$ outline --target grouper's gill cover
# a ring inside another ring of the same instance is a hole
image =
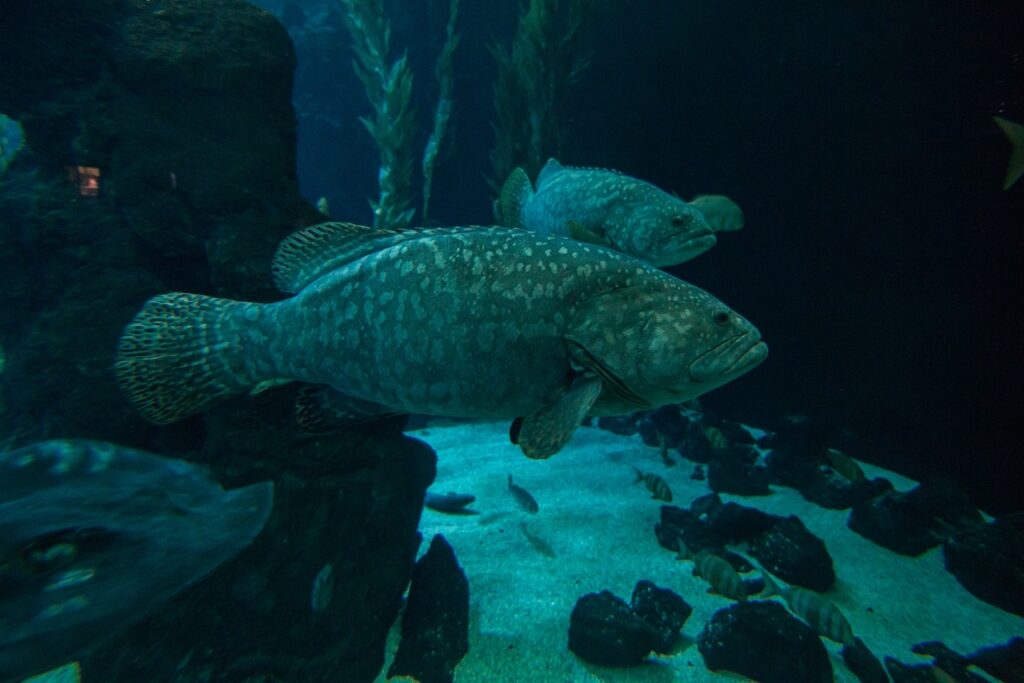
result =
[[[519,227],[542,234],[568,236],[578,240],[601,244],[658,266],[669,266],[688,261],[714,246],[716,241],[712,228],[701,211],[650,183],[615,171],[605,169],[565,167],[551,158],[539,174],[534,191],[526,174],[520,168],[514,171],[504,185],[498,203],[501,220],[507,225]]]
[[[60,440],[37,443],[0,456],[0,681],[18,680],[74,659],[121,630],[243,549],[262,530],[272,506],[273,488],[268,482],[225,491],[198,466],[107,443],[79,440]]]
[[[221,399],[273,378],[329,385],[351,397],[391,411],[500,419],[524,418],[520,446],[537,458],[558,451],[587,412],[609,414],[685,400],[741,374],[762,360],[767,350],[755,328],[708,294],[627,255],[564,238],[499,227],[467,227],[393,231],[327,223],[301,231],[283,241],[272,269],[279,285],[296,296],[275,304],[258,304],[185,294],[164,294],[149,301],[123,334],[115,366],[120,384],[139,411],[153,422],[168,423],[199,411]]]

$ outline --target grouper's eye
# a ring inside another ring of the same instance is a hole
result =
[[[730,315],[727,311],[721,310],[716,310],[712,315],[712,320],[717,324],[721,326],[727,325],[730,321]]]
[[[687,222],[685,217],[681,216],[674,216],[671,220],[672,225],[676,227],[681,227],[685,226]]]

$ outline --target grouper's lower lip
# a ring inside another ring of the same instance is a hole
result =
[[[663,247],[655,265],[660,266],[675,265],[691,259],[712,248],[718,242],[714,234],[705,234],[674,244],[667,244]]]
[[[716,381],[726,376],[733,376],[748,371],[767,357],[768,347],[760,338],[759,333],[755,331],[738,335],[719,344],[691,363],[690,368],[690,378],[696,382],[707,382]]]

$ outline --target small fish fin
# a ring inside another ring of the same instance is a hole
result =
[[[575,221],[569,221],[567,224],[567,233],[574,239],[581,242],[589,243],[605,247],[609,247],[610,243],[603,237]]]
[[[292,382],[296,380],[285,378],[277,378],[260,382],[250,389],[249,394],[254,396],[275,387],[284,385]]]
[[[551,177],[564,170],[567,168],[555,159],[553,158],[549,158],[539,174],[537,180],[537,186],[538,188]]]
[[[640,469],[636,467],[631,465],[631,466],[635,473],[634,484],[643,481],[644,477],[643,473]]]
[[[503,225],[513,227],[523,227],[522,212],[524,205],[533,195],[533,188],[528,176],[522,168],[517,167],[511,173],[501,189],[497,207],[498,220]]]
[[[597,377],[590,375],[582,375],[573,382],[572,387],[556,402],[523,419],[519,437],[519,446],[528,457],[538,459],[549,457],[565,446],[600,394],[602,383]]]
[[[78,662],[72,662],[70,663],[43,673],[24,679],[22,683],[81,683],[81,670]]]
[[[677,560],[681,560],[692,559],[694,556],[691,550],[687,545],[681,536],[676,536],[675,543],[677,552],[676,557]]]
[[[241,369],[245,367],[244,346],[231,331],[231,322],[241,308],[259,305],[194,294],[170,293],[151,298],[124,330],[118,344],[114,366],[118,384],[136,409],[144,418],[157,424],[168,424],[198,412],[219,401],[243,392],[256,382],[255,378],[246,377]]]
[[[517,417],[511,422],[509,433],[510,442],[515,445],[518,445],[520,433],[524,419],[523,417]]]
[[[349,396],[327,385],[306,385],[300,390],[295,402],[295,417],[298,424],[305,432],[320,433],[350,428],[361,424],[402,414],[385,406]]]
[[[744,228],[744,216],[740,207],[728,197],[723,195],[697,195],[688,204],[700,212],[714,232],[736,231]]]
[[[1012,146],[1011,154],[1003,186],[1004,190],[1010,189],[1024,174],[1024,124],[1017,123],[998,116],[993,116],[993,120],[1003,131]]]
[[[778,585],[766,572],[762,572],[761,577],[764,583],[764,588],[759,596],[764,598],[777,595],[782,596],[782,591]]]

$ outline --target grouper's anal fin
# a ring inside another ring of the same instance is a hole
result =
[[[380,420],[405,414],[382,405],[349,396],[327,385],[304,385],[296,397],[295,412],[296,421],[304,431],[312,433],[321,433],[345,429]]]
[[[535,459],[541,459],[549,457],[564,447],[601,393],[602,383],[596,376],[586,374],[577,377],[570,388],[560,399],[532,414],[514,422],[510,435],[528,457]]]

